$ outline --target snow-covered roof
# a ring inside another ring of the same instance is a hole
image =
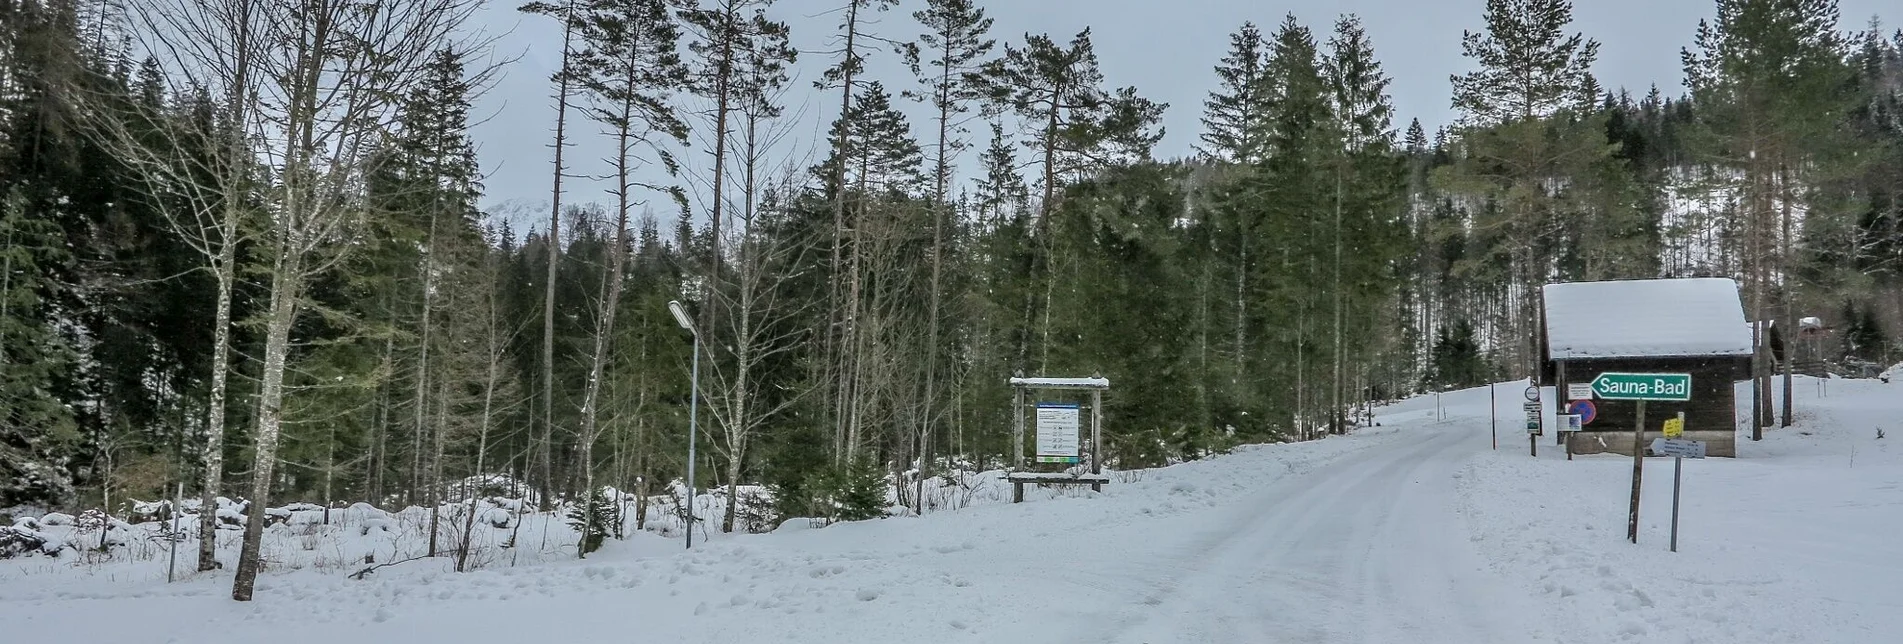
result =
[[[1034,388],[1085,389],[1107,389],[1110,385],[1109,379],[1100,377],[1082,378],[1024,378],[1014,377],[1009,380],[1010,385]]]
[[[1743,313],[1737,282],[1724,278],[1698,278],[1564,283],[1544,286],[1544,306],[1549,354],[1551,359],[1577,359],[1647,357],[1749,356],[1752,352],[1751,333]]]

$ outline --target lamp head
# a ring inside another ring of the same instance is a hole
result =
[[[668,308],[679,326],[685,330],[695,332],[691,319],[685,311],[680,302],[671,300],[668,304]]]

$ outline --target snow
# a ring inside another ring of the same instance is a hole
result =
[[[1740,457],[1683,461],[1679,553],[1668,551],[1673,460],[1647,458],[1643,475],[1639,544],[1625,542],[1632,458],[1607,454],[1566,461],[1562,452],[1543,445],[1541,459],[1528,458],[1525,449],[1474,459],[1461,478],[1463,509],[1480,550],[1492,554],[1491,569],[1517,578],[1549,613],[1596,616],[1568,623],[1576,642],[1875,643],[1903,641],[1903,583],[1903,559],[1895,540],[1903,531],[1903,447],[1893,438],[1903,426],[1903,384],[1864,380],[1798,378],[1797,422],[1792,428],[1767,430],[1764,441],[1739,440]],[[1740,387],[1740,418],[1748,418],[1749,394]],[[1875,438],[1879,427],[1891,438]]]
[[[1100,377],[1078,378],[1026,378],[1014,377],[1009,380],[1009,385],[1033,388],[1083,389],[1109,389],[1110,381],[1106,378]]]
[[[911,517],[829,525],[805,518],[785,519],[773,534],[697,537],[686,551],[677,533],[635,533],[583,561],[574,558],[572,531],[548,514],[519,515],[506,531],[479,525],[479,570],[458,575],[441,559],[406,562],[351,581],[361,563],[338,559],[369,550],[382,563],[416,554],[426,538],[415,509],[390,512],[365,505],[331,512],[332,524],[281,523],[266,530],[268,569],[251,604],[229,602],[229,570],[164,581],[164,543],[134,538],[108,556],[23,557],[0,562],[0,631],[17,640],[316,644],[433,641],[469,643],[547,641],[552,628],[577,641],[758,642],[790,643],[1043,641],[1099,644],[1187,642],[1405,642],[1409,644],[1798,643],[1892,644],[1903,639],[1903,550],[1894,547],[1903,519],[1903,382],[1799,379],[1798,424],[1740,444],[1741,458],[1685,461],[1680,553],[1666,551],[1671,460],[1647,459],[1640,542],[1627,544],[1624,532],[1631,459],[1610,454],[1567,458],[1544,437],[1537,459],[1508,422],[1494,450],[1488,412],[1512,419],[1520,398],[1502,395],[1490,411],[1487,387],[1409,400],[1375,410],[1380,426],[1314,442],[1242,447],[1227,455],[1160,469],[1114,472],[1104,493],[1075,488],[1027,490],[1026,503],[1010,505],[1001,472],[975,473],[928,484],[945,509]],[[235,552],[236,531],[220,531],[221,553]],[[372,523],[389,528],[363,537],[356,528]]]
[[[1576,359],[1650,357],[1749,356],[1752,351],[1751,335],[1734,280],[1723,278],[1674,279],[1584,282],[1545,285],[1543,299],[1551,359]]]
[[[1110,482],[1110,476],[1090,474],[1063,472],[1013,472],[1008,475],[1008,479],[1013,480],[1033,481],[1084,482]]]

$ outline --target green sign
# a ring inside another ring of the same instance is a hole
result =
[[[1600,374],[1591,384],[1592,391],[1599,399],[1614,400],[1689,401],[1691,397],[1691,375],[1681,373],[1621,373],[1610,372]]]

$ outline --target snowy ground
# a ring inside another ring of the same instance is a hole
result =
[[[797,522],[771,535],[720,537],[683,553],[679,539],[639,533],[586,560],[489,561],[480,572],[458,575],[436,560],[402,564],[353,582],[346,567],[312,567],[266,575],[249,605],[228,601],[229,575],[220,573],[167,585],[153,562],[0,561],[0,632],[5,640],[223,643],[450,642],[594,641],[745,642],[1327,642],[1441,644],[1560,642],[1903,642],[1903,554],[1894,546],[1903,522],[1903,382],[1832,381],[1821,399],[1815,381],[1801,381],[1799,426],[1741,446],[1745,458],[1687,462],[1680,553],[1666,552],[1670,459],[1648,459],[1642,535],[1637,547],[1624,541],[1630,458],[1595,455],[1570,462],[1548,444],[1535,460],[1509,422],[1519,412],[1518,386],[1500,386],[1501,449],[1491,450],[1486,388],[1415,399],[1377,412],[1381,427],[1314,443],[1246,448],[1221,458],[1119,476],[1102,494],[1042,492],[1020,505],[982,504],[957,511],[809,529]]]

